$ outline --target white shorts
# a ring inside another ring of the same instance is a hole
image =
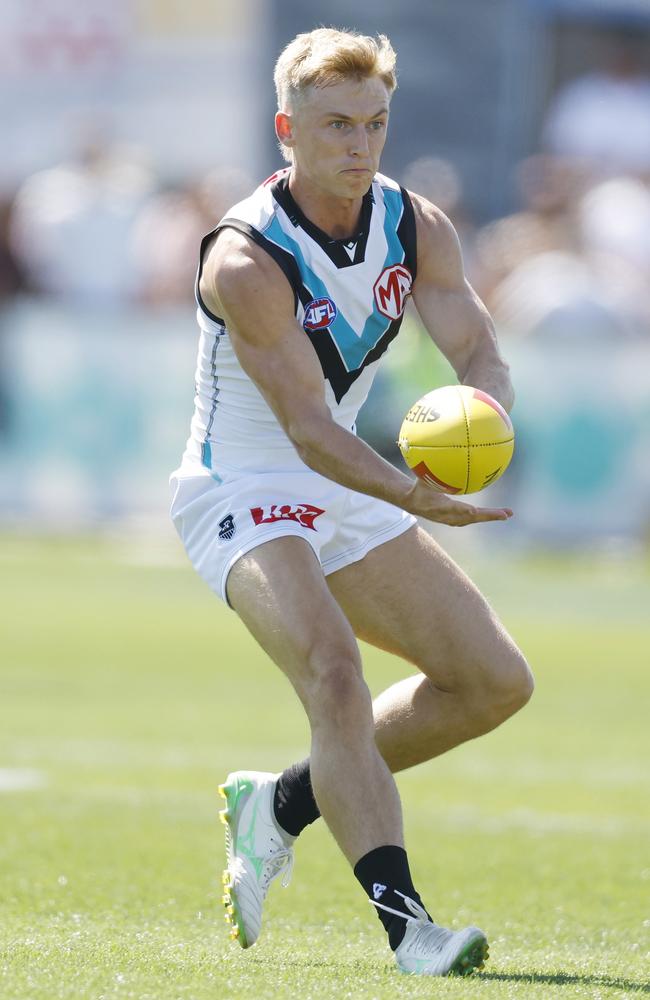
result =
[[[185,475],[179,470],[170,478],[173,494],[171,516],[193,566],[216,594],[227,603],[226,588],[228,573],[236,561],[252,549],[272,539],[291,535],[303,538],[309,543],[319,560],[325,576],[363,558],[371,549],[399,535],[416,523],[415,517],[399,508],[380,500],[348,489],[310,471],[244,474],[219,483],[209,475]]]

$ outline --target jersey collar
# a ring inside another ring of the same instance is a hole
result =
[[[358,233],[351,238],[339,239],[333,238],[308,219],[293,197],[289,189],[289,177],[287,173],[278,179],[272,186],[273,197],[284,210],[294,226],[302,228],[309,237],[316,242],[339,269],[362,263],[365,259],[365,254],[370,228],[374,199],[371,186],[363,198]]]

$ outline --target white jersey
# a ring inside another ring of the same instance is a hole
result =
[[[396,182],[377,173],[363,200],[359,233],[350,240],[333,239],[308,220],[289,192],[289,167],[271,176],[248,198],[232,208],[202,243],[196,289],[200,337],[196,375],[195,409],[182,469],[202,470],[218,479],[221,470],[291,471],[304,466],[295,449],[261,393],[239,364],[223,319],[213,314],[200,299],[199,282],[205,250],[213,235],[227,226],[243,233],[268,252],[281,267],[294,292],[296,318],[315,349],[323,371],[327,403],[336,422],[354,433],[357,415],[368,394],[380,360],[399,330],[408,294],[416,274],[416,243],[414,214],[409,196]]]

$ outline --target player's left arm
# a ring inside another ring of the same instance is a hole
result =
[[[460,243],[453,225],[443,212],[422,197],[411,193],[416,222],[418,255],[417,272],[412,291],[417,310],[428,333],[452,365],[460,382],[484,390],[495,398],[509,411],[515,399],[507,363],[500,354],[492,321],[485,307],[465,277]]]

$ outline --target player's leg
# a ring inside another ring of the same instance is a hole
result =
[[[462,571],[422,528],[416,527],[371,551],[365,558],[328,577],[330,589],[349,620],[357,636],[416,665],[421,673],[397,683],[377,698],[374,705],[377,745],[392,771],[398,771],[445,752],[453,746],[491,730],[523,706],[532,694],[532,678],[527,662],[482,595]]]
[[[368,895],[387,899],[392,905],[381,916],[394,949],[398,947],[410,916],[405,899],[421,903],[412,883],[403,846],[401,808],[394,780],[375,744],[371,696],[363,679],[358,648],[352,629],[330,592],[313,551],[304,540],[294,537],[282,537],[261,545],[239,559],[229,574],[227,588],[229,600],[254,637],[290,680],[304,706],[311,726],[311,781],[322,814]],[[247,857],[245,844],[233,872],[235,906],[251,906],[263,900],[264,886],[255,887],[255,872],[264,865],[264,858]],[[253,838],[247,822],[241,838],[233,822],[234,839]],[[253,922],[253,932],[260,927],[257,918]],[[250,872],[241,869],[250,861]]]
[[[418,667],[418,673],[393,685],[376,699],[373,706],[377,746],[393,773],[436,756],[461,743],[491,730],[524,705],[532,693],[532,678],[524,657],[475,586],[426,532],[417,526],[370,551],[364,558],[327,577],[328,585],[358,637],[399,656]],[[277,784],[283,793],[282,822],[295,836],[319,815],[316,803],[309,791],[309,761],[304,761],[282,773]]]
[[[328,590],[322,570],[310,546],[300,538],[286,537],[270,541],[243,556],[230,571],[227,588],[229,602],[257,641],[290,680],[307,713],[311,731],[312,784],[326,821],[345,855],[353,864],[364,854],[383,843],[402,843],[401,813],[394,781],[374,745],[371,697],[362,675],[360,653],[350,625]]]

